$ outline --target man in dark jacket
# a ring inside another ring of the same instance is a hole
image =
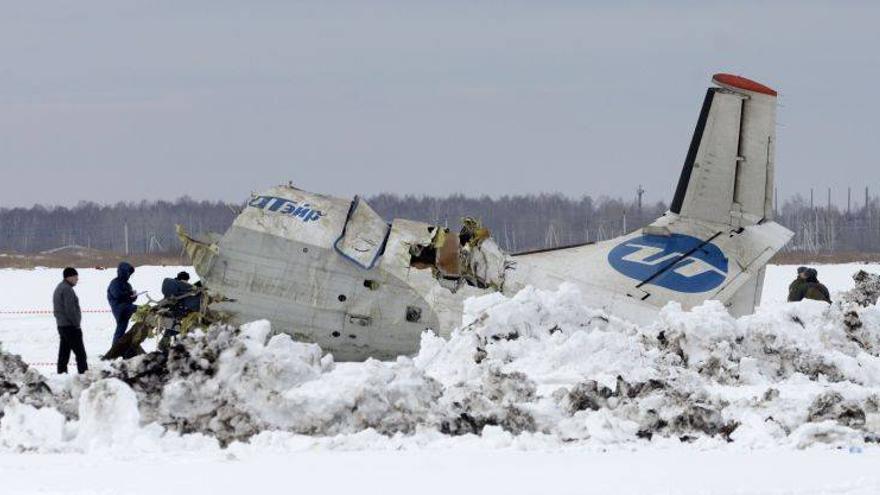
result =
[[[62,374],[66,373],[71,351],[75,354],[78,373],[82,374],[88,369],[86,352],[84,347],[81,328],[81,311],[78,298],[73,288],[78,282],[78,273],[74,268],[68,267],[63,270],[63,279],[56,288],[53,294],[53,311],[60,339],[57,363],[57,373]]]
[[[167,278],[163,280],[162,289],[162,293],[166,301],[171,308],[173,316],[177,322],[172,328],[167,328],[164,333],[158,345],[159,350],[166,352],[171,344],[172,340],[179,334],[179,324],[181,320],[190,314],[201,310],[201,294],[196,287],[189,283],[190,276],[185,270],[178,273],[175,278]]]
[[[831,302],[829,291],[825,285],[818,281],[818,271],[812,268],[808,268],[803,272],[804,283],[797,286],[789,295],[789,301],[800,301],[804,299],[810,299],[822,301],[830,304]]]
[[[138,307],[134,303],[138,296],[137,295],[129,282],[131,275],[135,272],[135,268],[127,262],[121,262],[117,269],[117,277],[112,280],[109,285],[107,291],[107,297],[109,304],[117,325],[114,334],[113,341],[114,343],[125,334],[130,319]]]
[[[163,280],[162,289],[162,293],[164,298],[175,301],[180,309],[181,316],[185,316],[185,313],[189,313],[199,311],[201,303],[201,296],[198,294],[192,294],[195,290],[194,286],[189,283],[190,276],[186,271],[182,271],[174,278],[167,278]]]

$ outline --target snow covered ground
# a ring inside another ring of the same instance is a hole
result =
[[[768,271],[762,307],[755,316],[734,320],[710,303],[690,313],[667,307],[657,328],[639,328],[578,306],[572,289],[476,301],[470,310],[486,319],[447,342],[426,334],[419,356],[394,363],[334,364],[313,347],[266,336],[266,325],[254,324],[242,334],[217,333],[237,349],[236,359],[220,358],[201,371],[161,377],[161,402],[146,405],[144,395],[157,383],[137,378],[146,367],[118,370],[96,361],[93,365],[136,385],[134,390],[115,379],[52,376],[57,339],[51,314],[11,314],[7,312],[49,309],[59,270],[0,270],[0,344],[46,374],[50,387],[67,392],[67,400],[42,409],[11,403],[0,423],[0,493],[225,493],[310,489],[341,493],[477,493],[795,493],[880,494],[880,450],[864,433],[880,432],[880,357],[880,311],[875,307],[860,312],[861,327],[845,331],[843,311],[820,303],[782,304],[795,266],[771,266]],[[113,271],[82,270],[78,291],[83,309],[105,309],[104,291]],[[92,360],[107,347],[114,325],[108,313],[85,313],[83,329]],[[880,274],[880,265],[818,266],[820,277],[834,293],[852,288],[852,274],[859,269]],[[141,267],[131,283],[157,297],[161,279],[179,272],[180,267]],[[194,337],[195,357],[216,355],[213,348]],[[464,434],[472,429],[482,429],[482,436]]]
[[[580,450],[548,451],[523,451],[512,449],[459,447],[454,449],[387,451],[341,451],[311,450],[296,452],[165,454],[144,457],[66,454],[0,454],[0,482],[4,494],[231,494],[317,493],[379,495],[524,494],[547,495],[621,494],[742,495],[875,495],[880,492],[880,475],[876,474],[880,456],[823,450],[794,451],[784,450],[743,451],[678,449],[592,452]]]

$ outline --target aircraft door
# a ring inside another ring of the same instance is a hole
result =
[[[390,227],[367,203],[362,201],[356,196],[352,202],[342,234],[334,243],[334,247],[339,254],[364,269],[370,270],[384,250]]]

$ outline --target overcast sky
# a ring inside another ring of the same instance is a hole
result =
[[[835,188],[835,201],[845,203],[847,186],[880,188],[880,95],[880,2],[727,2],[713,6],[703,1],[644,2],[622,6],[618,2],[554,1],[505,2],[405,1],[396,2],[186,1],[0,1],[0,206],[173,198],[186,194],[195,198],[242,200],[252,191],[290,180],[304,189],[343,195],[389,192],[424,194],[491,194],[554,192],[631,197],[640,182],[651,200],[670,200],[710,75],[722,71],[745,75],[779,90],[777,183],[781,197],[815,188],[824,202],[826,186]]]

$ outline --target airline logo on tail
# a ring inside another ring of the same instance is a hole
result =
[[[623,242],[615,247],[609,252],[608,259],[610,265],[621,274],[636,280],[678,292],[695,293],[707,292],[720,286],[727,277],[728,261],[721,250],[715,245],[687,235],[674,234],[667,236],[643,235]]]

